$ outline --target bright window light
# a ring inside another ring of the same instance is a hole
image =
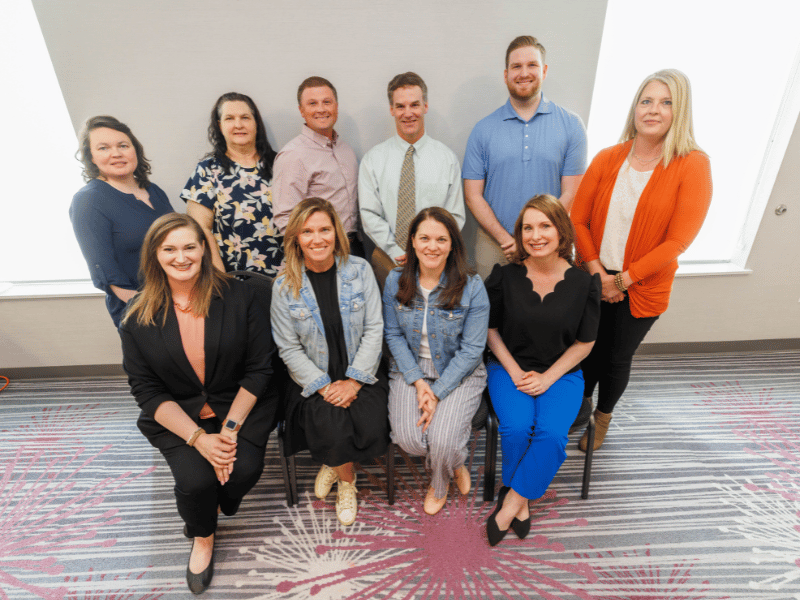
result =
[[[4,115],[3,124],[3,142],[0,146],[0,163],[6,166],[2,189],[2,234],[0,238],[0,282],[77,279],[89,279],[88,271],[74,236],[68,216],[68,209],[73,194],[84,185],[79,162],[73,158],[77,146],[75,134],[43,37],[30,0],[4,0],[0,30],[0,78],[5,89],[0,96],[0,114]]]
[[[686,73],[692,84],[696,141],[710,157],[714,189],[712,204],[704,227],[689,250],[681,258],[681,262],[725,262],[732,259],[750,207],[765,155],[798,53],[797,24],[800,20],[800,4],[795,0],[763,0],[757,3],[739,1],[722,3],[691,0],[674,0],[667,5],[641,2],[637,0],[609,0],[588,127],[590,158],[603,148],[617,143],[634,94],[646,76],[663,68],[676,68]],[[749,218],[761,218],[760,212]]]

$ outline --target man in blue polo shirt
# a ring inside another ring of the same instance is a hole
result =
[[[506,104],[479,122],[470,135],[463,164],[464,192],[466,203],[480,225],[475,249],[478,272],[485,280],[495,263],[505,264],[515,251],[513,228],[521,208],[533,196],[546,192],[558,198],[569,209],[586,167],[587,150],[585,129],[580,117],[550,101],[542,95],[541,88],[547,74],[544,48],[533,36],[519,36],[507,48],[504,76],[510,97]]]

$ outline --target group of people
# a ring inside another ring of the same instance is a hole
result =
[[[454,152],[426,135],[427,87],[413,72],[395,76],[386,90],[398,134],[368,151],[360,162],[334,129],[339,106],[334,85],[321,77],[307,78],[297,91],[303,132],[276,154],[269,145],[258,109],[249,97],[233,93],[222,96],[213,108],[208,133],[214,150],[201,161],[182,193],[188,214],[175,214],[162,190],[147,180],[150,169],[140,144],[126,126],[109,116],[87,120],[79,150],[89,182],[75,197],[69,213],[96,286],[107,292],[107,305],[122,338],[124,365],[141,412],[139,426],[173,471],[178,509],[193,544],[186,575],[190,590],[199,594],[211,583],[217,512],[232,515],[263,469],[263,452],[280,404],[285,416],[288,453],[308,448],[320,467],[313,490],[323,499],[336,487],[336,515],[344,526],[355,522],[358,508],[355,464],[384,454],[390,438],[411,455],[425,456],[432,478],[422,509],[433,516],[445,505],[451,480],[463,495],[471,489],[471,475],[465,465],[472,418],[487,387],[500,423],[504,482],[486,528],[489,544],[496,545],[510,530],[523,539],[531,527],[527,500],[542,496],[566,457],[567,431],[588,421],[597,384],[595,450],[604,442],[614,407],[626,388],[635,351],[668,302],[678,258],[699,232],[711,199],[710,162],[694,141],[689,81],[679,70],[664,70],[647,77],[634,96],[620,143],[600,152],[586,170],[586,136],[580,118],[541,95],[547,72],[544,47],[533,37],[521,36],[508,45],[505,73],[509,102],[477,124],[468,141],[462,170]],[[274,276],[268,314],[253,287],[228,275],[244,269]],[[480,226],[475,252],[478,274],[473,273],[460,231],[465,219],[464,200]],[[290,380],[274,386],[275,346]]]

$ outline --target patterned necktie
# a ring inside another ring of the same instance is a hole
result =
[[[415,175],[413,158],[414,148],[412,144],[408,149],[405,155],[401,171],[398,195],[397,217],[395,235],[396,243],[403,251],[406,247],[409,226],[416,214],[415,191]]]

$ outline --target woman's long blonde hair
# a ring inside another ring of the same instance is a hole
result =
[[[662,147],[662,161],[665,169],[673,158],[685,156],[694,150],[703,151],[694,140],[691,87],[688,77],[682,72],[676,69],[664,69],[650,75],[642,82],[633,99],[620,141],[625,142],[636,137],[635,120],[635,111],[645,87],[652,81],[658,81],[668,86],[672,100],[672,108],[673,118],[671,126],[665,137]]]
[[[302,277],[304,262],[304,256],[300,247],[298,238],[307,220],[316,212],[322,212],[328,215],[334,227],[336,240],[335,241],[334,256],[341,258],[341,263],[345,264],[349,256],[349,241],[339,218],[332,204],[329,201],[315,197],[302,200],[296,205],[291,214],[284,234],[284,248],[285,260],[284,273],[285,277],[279,289],[286,286],[293,294],[295,298],[299,297],[299,293],[302,286]]]
[[[199,317],[207,317],[212,297],[216,295],[221,295],[223,287],[228,285],[229,276],[217,270],[212,263],[211,248],[206,244],[203,230],[193,218],[185,214],[171,213],[157,218],[150,227],[144,239],[141,252],[139,275],[143,289],[129,302],[122,324],[133,318],[138,325],[154,325],[157,314],[162,313],[162,327],[166,322],[168,309],[172,301],[172,294],[166,273],[158,261],[158,250],[170,232],[182,228],[190,229],[204,249],[199,276],[192,291],[192,313]]]

